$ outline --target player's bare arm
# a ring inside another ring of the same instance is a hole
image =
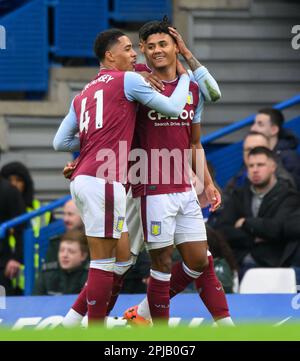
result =
[[[191,70],[194,71],[198,68],[202,66],[202,64],[196,59],[192,53],[187,47],[182,37],[175,28],[171,27],[169,27],[170,34],[174,37],[177,43],[178,48],[181,54],[187,62]]]

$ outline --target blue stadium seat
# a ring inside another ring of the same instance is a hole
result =
[[[48,84],[48,40],[47,17],[47,8],[44,0],[33,0],[0,18],[1,25],[5,27],[6,33],[6,50],[0,50],[0,91],[43,91],[47,90]]]
[[[0,0],[0,16],[1,16],[10,12],[20,6],[29,1],[30,0]]]
[[[224,187],[230,178],[238,172],[243,162],[243,158],[242,141],[226,146],[218,150],[212,151],[207,154],[207,160],[210,161],[216,173],[216,181],[220,187]]]
[[[117,21],[132,22],[142,22],[154,20],[161,20],[166,14],[170,19],[172,16],[172,8],[170,0],[145,0],[141,1],[137,0],[113,0],[113,10],[111,14],[112,19]]]
[[[54,12],[54,51],[55,55],[60,56],[89,57],[93,57],[93,46],[96,35],[100,32],[108,28],[108,0],[65,0],[57,2]]]

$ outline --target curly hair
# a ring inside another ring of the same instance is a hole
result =
[[[171,26],[167,17],[165,15],[162,21],[153,21],[145,23],[140,29],[139,32],[139,36],[140,40],[145,41],[147,41],[148,37],[153,34],[161,33],[165,33],[169,35],[175,40],[171,34],[170,33],[168,28]]]

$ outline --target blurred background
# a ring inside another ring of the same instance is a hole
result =
[[[96,74],[98,65],[93,55],[93,42],[97,33],[111,26],[118,27],[127,32],[138,51],[138,40],[137,31],[144,22],[156,19],[161,19],[166,13],[180,32],[195,55],[207,67],[218,82],[222,92],[222,98],[219,102],[206,105],[203,120],[202,133],[206,135],[253,114],[262,107],[270,106],[290,98],[300,92],[300,52],[291,48],[292,26],[299,23],[300,5],[298,1],[286,0],[142,0],[0,0],[0,24],[6,28],[6,50],[0,50],[0,138],[2,153],[0,166],[16,159],[27,165],[34,179],[37,197],[42,201],[54,200],[68,192],[68,182],[60,176],[62,167],[72,156],[54,152],[51,145],[55,131],[68,109],[73,96]],[[241,139],[248,129],[244,127],[240,130],[206,145],[208,151]],[[287,120],[300,115],[300,105],[283,110]]]
[[[0,243],[5,237],[9,239],[9,253],[16,254],[17,231],[15,234],[16,241],[11,240],[11,229],[20,226],[21,238],[25,245],[18,267],[24,273],[25,283],[21,281],[20,294],[32,294],[37,275],[43,266],[45,271],[62,268],[50,262],[57,262],[60,237],[65,230],[73,230],[82,227],[77,210],[69,203],[69,182],[62,175],[63,166],[73,158],[73,154],[54,152],[52,145],[53,137],[60,123],[67,112],[76,93],[98,73],[98,65],[93,53],[93,44],[97,33],[111,27],[118,27],[129,35],[138,54],[138,30],[146,21],[161,20],[165,14],[182,35],[190,49],[201,63],[206,66],[219,84],[222,94],[221,101],[206,104],[202,120],[202,142],[218,185],[223,189],[228,182],[241,168],[243,161],[243,139],[248,132],[259,109],[274,107],[282,111],[285,119],[284,126],[292,131],[296,139],[300,137],[300,51],[292,48],[293,26],[300,23],[300,2],[295,0],[84,0],[0,0],[0,24],[5,30],[5,49],[0,49],[0,169],[14,162],[22,162],[13,169],[8,167],[2,175],[8,178],[13,174],[23,178],[24,184],[31,189],[30,200],[23,193],[27,211],[38,210],[39,223],[34,224],[34,218],[25,216],[19,223],[7,223],[10,218],[25,213],[25,208],[19,207],[18,212],[0,220]],[[131,273],[131,284],[135,285],[139,276],[141,292],[145,292],[149,262],[144,253],[139,269]],[[231,281],[228,292],[238,292],[237,270],[228,259]],[[297,262],[283,265],[297,267],[300,278],[300,234],[298,229],[292,239],[298,249]],[[54,239],[53,260],[48,254],[48,263],[44,263],[49,241]],[[287,292],[297,292],[294,272],[291,287]],[[216,245],[216,252],[221,260],[225,255]],[[299,153],[298,140],[292,151]],[[138,61],[143,62],[143,57],[139,54]],[[78,253],[82,244],[77,242]],[[77,293],[74,288],[68,293]]]

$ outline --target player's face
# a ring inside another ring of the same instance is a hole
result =
[[[248,162],[248,155],[250,151],[256,147],[260,147],[260,146],[264,147],[269,148],[269,143],[267,139],[263,136],[258,134],[259,135],[250,135],[245,138],[243,145],[243,152],[244,162],[246,166]]]
[[[81,252],[80,244],[77,242],[67,241],[67,240],[61,242],[59,247],[58,258],[60,267],[65,270],[71,270],[76,268],[80,266],[85,259],[87,258],[87,254]]]
[[[136,58],[137,54],[134,50],[132,46],[132,44],[130,40],[127,36],[123,36],[118,39],[120,41],[113,46],[112,47],[109,52],[111,53],[112,59],[113,59],[115,68],[121,71],[130,71],[134,70],[134,66],[136,62]]]
[[[163,33],[151,34],[143,44],[143,51],[149,66],[155,69],[159,69],[168,67],[175,64],[176,65],[177,56],[178,52],[178,48],[175,42],[171,36],[167,34]]]
[[[257,155],[250,155],[248,159],[248,177],[250,181],[255,187],[260,188],[266,187],[270,182],[271,179],[274,174],[276,169],[276,165],[274,161],[263,154],[259,154]]]
[[[263,134],[269,138],[278,133],[278,127],[274,125],[272,125],[271,120],[269,115],[261,113],[258,113],[255,118],[255,121],[251,128],[252,131],[255,131]]]

